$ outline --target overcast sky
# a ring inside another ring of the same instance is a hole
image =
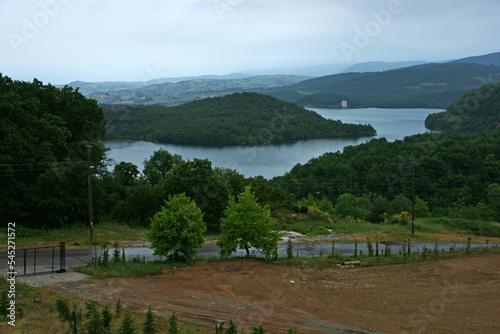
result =
[[[251,69],[299,67],[324,64],[374,61],[447,60],[500,51],[500,0],[248,0],[0,0],[0,73],[14,79],[31,81],[34,77],[46,83],[61,84],[76,80],[91,81],[141,81],[164,77],[212,74],[224,74]]]

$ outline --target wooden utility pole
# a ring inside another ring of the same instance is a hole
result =
[[[412,181],[413,185],[412,198],[412,225],[411,232],[413,236],[414,234],[414,230],[415,214],[414,216],[415,210],[415,164],[416,163],[412,162]]]
[[[89,211],[90,233],[90,242],[92,243],[94,238],[93,227],[93,209],[92,190],[91,171],[93,167],[91,164],[91,151],[92,145],[88,142],[86,146],[87,147],[88,163],[88,203]]]

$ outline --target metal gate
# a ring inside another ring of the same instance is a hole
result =
[[[33,275],[47,273],[58,273],[65,272],[66,263],[66,255],[65,244],[61,242],[60,246],[31,248],[21,249],[16,252],[16,270],[18,276],[29,275]]]

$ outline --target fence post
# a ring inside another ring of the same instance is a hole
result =
[[[65,243],[63,242],[61,242],[59,248],[60,246],[60,257],[59,261],[60,263],[60,270],[57,272],[60,273],[65,272]]]
[[[52,247],[52,273],[54,273],[54,263],[55,251],[55,247]]]
[[[23,250],[24,256],[24,275],[26,275],[26,249]]]
[[[36,252],[36,248],[34,248],[34,269],[33,267],[34,271],[34,274],[36,274],[36,259],[37,257]]]

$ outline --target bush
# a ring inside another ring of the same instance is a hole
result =
[[[430,220],[431,221],[448,227],[456,231],[462,231],[470,233],[477,236],[496,237],[500,237],[500,223],[496,222],[489,222],[473,220],[462,219],[456,218],[435,218]]]
[[[326,235],[330,234],[330,232],[326,227],[322,226],[317,226],[308,234],[313,235]]]

